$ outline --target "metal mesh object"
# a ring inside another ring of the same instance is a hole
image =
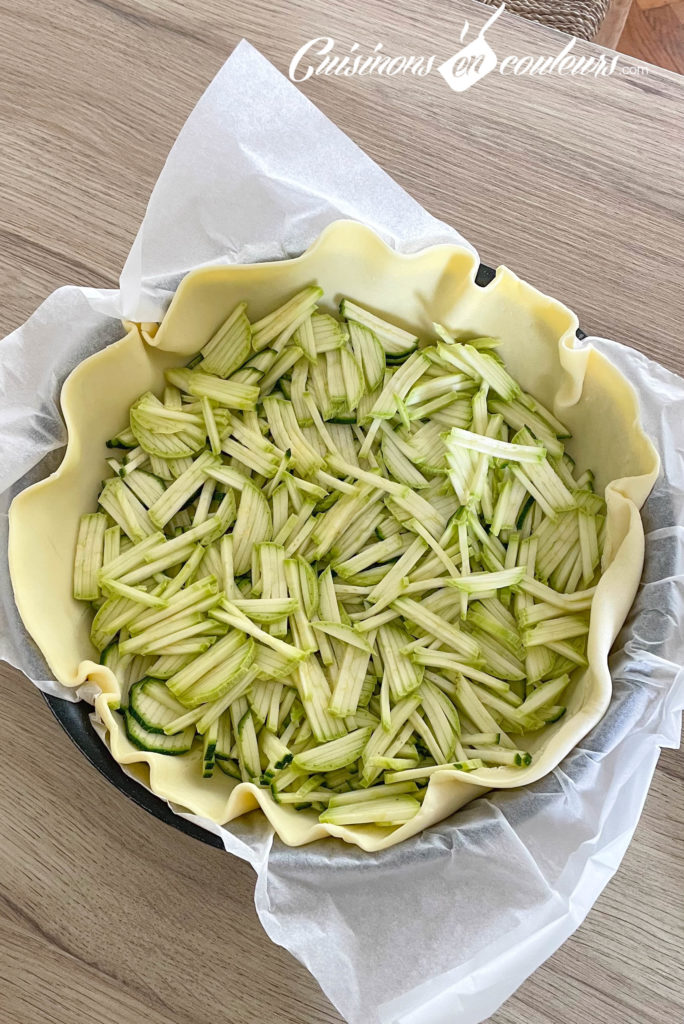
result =
[[[592,40],[597,33],[607,13],[611,0],[506,0],[506,11],[537,22],[586,40]],[[497,7],[501,6],[501,0],[480,0],[489,6]]]

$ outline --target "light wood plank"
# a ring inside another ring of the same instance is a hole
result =
[[[438,74],[421,80],[316,77],[301,89],[436,215],[457,224],[490,263],[506,262],[522,276],[573,305],[587,328],[647,349],[670,366],[683,366],[677,336],[684,302],[671,287],[682,271],[682,207],[679,142],[681,82],[655,69],[645,76],[515,78],[492,74],[463,95],[451,94]],[[3,330],[22,322],[41,298],[62,283],[114,283],[167,151],[196,99],[239,37],[247,35],[284,71],[297,47],[317,30],[350,42],[349,17],[341,6],[326,6],[318,16],[304,0],[289,4],[287,17],[267,0],[235,7],[229,19],[220,0],[190,6],[150,0],[145,4],[67,0],[55,9],[16,0],[4,14],[6,49],[1,75],[0,110],[4,201],[3,229],[26,256],[18,273],[15,249],[2,246],[0,269],[10,284],[0,317]],[[390,28],[385,0],[374,0],[362,8],[353,34],[368,47],[379,39],[395,52],[453,53],[466,15],[474,27],[485,20],[479,4],[438,0],[427,19],[408,9]],[[499,53],[558,53],[561,36],[513,15],[494,27],[490,39]],[[591,44],[577,42],[576,52],[592,52]],[[641,298],[649,290],[648,319]]]
[[[198,1019],[244,1024],[301,1024],[302,1017],[332,1024],[340,1019],[301,966],[266,938],[253,907],[254,872],[243,862],[186,836],[155,819],[121,795],[87,763],[55,721],[37,690],[15,671],[0,667],[3,708],[0,724],[2,758],[0,798],[0,1006],[4,1009],[5,978],[16,1019],[2,1016],[3,1024],[42,1024],[41,1016],[30,1016],[27,1008],[49,1009],[58,1024],[126,1024],[151,1023],[195,1024]],[[16,954],[8,960],[8,950],[14,945]]]

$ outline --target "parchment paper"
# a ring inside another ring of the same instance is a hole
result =
[[[225,828],[188,816],[219,835],[228,851],[250,862],[257,873],[255,904],[266,933],[303,962],[350,1024],[480,1024],[576,929],[619,864],[638,820],[661,746],[679,745],[684,691],[684,460],[684,381],[634,351],[605,339],[586,339],[607,355],[638,388],[645,427],[659,449],[664,470],[643,512],[647,541],[643,586],[610,660],[615,694],[604,720],[552,774],[529,788],[487,795],[424,834],[381,853],[371,855],[331,839],[294,850],[275,840],[265,819],[255,812]],[[24,671],[41,689],[71,700],[75,695],[50,679],[46,665],[22,626],[14,606],[7,566],[7,509],[13,495],[57,466],[66,437],[57,404],[61,382],[78,362],[121,336],[120,316],[139,321],[160,319],[182,275],[199,265],[287,258],[304,250],[326,225],[342,216],[366,222],[396,249],[407,253],[441,241],[468,244],[454,229],[430,216],[248,44],[243,41],[214,79],[181,131],[159,179],[116,291],[65,287],[52,294],[24,325],[0,344],[0,657]]]

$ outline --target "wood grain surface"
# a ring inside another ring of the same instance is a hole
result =
[[[684,0],[635,0],[630,10],[617,46],[620,51],[682,74],[684,70]]]
[[[0,731],[0,1021],[7,1024],[331,1024],[340,1018],[302,967],[265,937],[252,907],[252,869],[167,827],[128,802],[90,767],[54,722],[39,693],[14,670],[2,669]],[[626,57],[607,78],[489,76],[463,95],[451,94],[441,78],[313,78],[301,87],[312,100],[435,215],[459,227],[489,264],[503,263],[575,308],[586,331],[613,336],[684,372],[684,192],[682,185],[684,78],[653,68],[641,75]],[[350,0],[332,6],[321,0],[269,3],[264,0],[64,0],[59,5],[0,0],[3,60],[0,66],[0,334],[17,327],[52,290],[64,284],[114,286],[156,178],[183,120],[238,40],[245,35],[283,71],[301,43],[318,35],[332,35],[340,48],[357,40],[367,51],[380,41],[389,53],[453,54],[465,17],[477,28],[491,12],[468,0]],[[684,1020],[684,757],[668,750],[662,755],[639,828],[622,867],[578,932],[491,1019],[492,1024],[661,1024]],[[566,38],[505,14],[487,37],[498,54],[556,54]],[[597,52],[588,44],[577,44],[577,53]]]
[[[611,0],[605,17],[593,41],[601,46],[620,50],[619,41],[632,4],[632,0]]]

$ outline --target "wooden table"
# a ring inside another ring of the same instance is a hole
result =
[[[55,723],[38,692],[16,672],[4,669],[0,745],[0,1015],[4,1024],[285,1024],[322,1024],[341,1020],[303,968],[264,937],[252,905],[253,874],[245,864],[167,828],[125,800],[88,765]],[[607,334],[683,371],[684,193],[681,180],[684,79],[652,68],[640,76],[629,58],[621,61],[632,72],[601,78],[490,76],[462,95],[451,93],[436,72],[425,78],[313,78],[301,87],[311,99],[434,214],[459,227],[489,264],[504,263],[575,308],[586,331]],[[64,0],[58,5],[1,0],[3,60],[0,72],[0,265],[4,284],[0,333],[19,325],[48,293],[64,283],[113,287],[169,147],[200,94],[241,36],[246,36],[283,71],[302,42],[322,34],[369,49],[381,40],[387,52],[448,56],[456,50],[464,17],[478,28],[492,12],[466,0],[374,0],[331,6],[320,0],[239,0],[229,7],[218,0]],[[669,750],[662,755],[645,812],[621,870],[578,932],[491,1019],[494,1024],[660,1024],[684,1018],[684,758]],[[506,14],[487,36],[499,54],[557,54],[565,38]]]

